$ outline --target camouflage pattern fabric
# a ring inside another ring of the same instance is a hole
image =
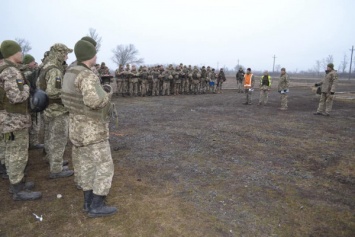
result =
[[[263,104],[266,105],[268,101],[268,97],[270,88],[269,86],[264,85],[260,87],[260,91],[259,104]]]
[[[321,95],[317,111],[317,113],[324,113],[325,111],[325,114],[329,115],[332,109],[333,102],[334,98],[334,95],[332,95],[329,93],[323,93],[322,91]]]
[[[4,110],[0,110],[0,164],[5,164],[5,155],[6,145],[4,141],[4,137],[2,132],[3,130],[3,123],[6,118],[6,112]]]
[[[0,73],[0,86],[5,90],[6,96],[10,103],[16,104],[17,103],[21,103],[27,101],[29,97],[29,92],[30,90],[28,85],[24,84],[19,85],[16,81],[20,80],[23,82],[24,79],[21,73],[17,68],[16,65],[4,59],[5,63],[12,65],[4,70]],[[2,130],[3,128],[3,133],[14,132],[12,131],[20,130],[25,128],[29,128],[31,125],[31,119],[29,114],[10,113],[6,113],[6,117],[4,120]]]
[[[63,114],[55,117],[45,117],[48,123],[47,132],[47,136],[45,141],[47,154],[46,157],[49,161],[50,165],[50,173],[58,173],[62,171],[63,157],[66,145],[68,141],[68,114]]]
[[[16,184],[20,182],[24,177],[24,171],[27,164],[28,159],[29,137],[28,129],[26,128],[12,132],[14,139],[12,140],[9,136],[5,136],[6,149],[5,154],[5,163],[9,180],[11,184]]]
[[[31,117],[32,125],[30,128],[29,133],[29,142],[30,146],[36,145],[40,143],[38,135],[40,130],[41,124],[41,117],[39,113],[31,113]]]
[[[287,93],[284,92],[289,90],[289,78],[288,74],[284,73],[286,74],[281,74],[280,77],[278,85],[278,90],[281,94],[281,109],[286,109],[288,108],[287,103]],[[280,92],[283,91],[283,93]]]
[[[98,195],[107,195],[111,186],[114,169],[110,148],[108,140],[109,136],[109,121],[102,121],[83,115],[71,112],[69,116],[69,137],[74,146],[73,145],[72,154],[73,163],[75,174],[75,182],[82,187],[84,191],[93,190],[94,193]],[[91,70],[84,70],[79,73],[74,82],[75,87],[83,96],[83,100],[85,105],[93,109],[97,109],[105,107],[110,102],[113,92],[106,93],[101,86],[99,79]]]
[[[113,161],[111,155],[110,145],[108,140],[102,142],[81,147],[74,148],[80,162],[80,168],[78,172],[80,177],[80,185],[84,191],[93,190],[93,194],[104,196],[108,195],[109,191],[111,187],[112,180],[114,173],[114,166]]]

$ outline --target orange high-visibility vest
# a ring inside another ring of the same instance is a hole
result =
[[[245,74],[244,77],[244,88],[251,88],[252,80],[251,81],[253,74]]]

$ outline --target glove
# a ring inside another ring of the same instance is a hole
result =
[[[111,87],[110,85],[106,84],[105,85],[104,83],[103,88],[105,91],[105,92],[110,93],[112,88]]]
[[[331,95],[334,95],[336,93],[334,92],[330,92]]]
[[[315,83],[315,87],[318,87],[320,85],[317,83]]]

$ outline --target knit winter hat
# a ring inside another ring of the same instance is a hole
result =
[[[1,51],[4,58],[7,58],[17,53],[22,51],[22,50],[20,46],[17,42],[10,40],[6,40],[1,43]]]
[[[26,54],[23,58],[23,64],[28,64],[36,60],[34,58],[32,55],[28,54]]]
[[[96,54],[96,50],[94,45],[91,43],[85,40],[80,40],[75,44],[74,51],[78,62],[82,62],[93,58]]]

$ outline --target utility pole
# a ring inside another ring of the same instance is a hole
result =
[[[351,50],[350,48],[351,52],[351,59],[350,63],[349,76],[349,81],[351,77],[352,62],[353,56],[354,47],[353,45]]]
[[[273,62],[273,74],[274,72],[275,62],[276,56],[274,54],[273,59],[274,59]]]
[[[237,66],[239,70],[239,58],[238,60],[238,66]]]

